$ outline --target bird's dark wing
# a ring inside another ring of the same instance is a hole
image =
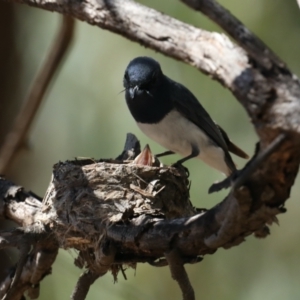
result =
[[[228,152],[228,148],[226,142],[223,137],[221,132],[218,127],[203,107],[196,98],[187,88],[180,84],[170,79],[170,92],[172,100],[176,109],[188,119],[196,125],[208,135],[213,141],[217,145],[223,149],[225,153]]]

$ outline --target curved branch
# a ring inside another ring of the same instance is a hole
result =
[[[224,34],[211,33],[182,22],[149,8],[129,0],[125,1],[119,0],[88,0],[80,3],[70,0],[11,0],[48,10],[70,15],[81,20],[116,33],[169,56],[190,64],[217,80],[233,92],[239,101],[243,104],[253,121],[259,135],[262,136],[261,128],[269,127],[272,132],[268,133],[267,143],[274,139],[274,133],[278,128],[277,124],[280,123],[282,130],[299,132],[299,124],[290,119],[283,121],[287,115],[296,113],[300,116],[300,110],[297,105],[295,113],[294,104],[300,96],[300,85],[298,80],[253,34],[247,34],[256,45],[254,52],[245,46],[244,35],[232,32],[233,26],[228,25],[237,22],[244,33],[245,29],[238,20],[234,20],[223,8],[218,15],[227,13],[219,23],[227,31],[234,36],[241,45],[250,52],[249,56],[243,49],[233,44]],[[281,68],[260,69],[260,65],[269,67],[270,63],[276,64]],[[184,1],[188,3],[195,2],[212,3],[212,1]],[[222,21],[227,18],[233,22]],[[261,123],[262,115],[265,119]],[[209,15],[206,7],[205,12]],[[263,62],[259,58],[263,58]]]
[[[267,225],[277,222],[276,215],[285,211],[283,207],[297,174],[300,161],[300,87],[299,80],[252,34],[252,43],[258,42],[254,48],[247,47],[239,34],[234,35],[245,50],[235,45],[223,34],[211,33],[191,26],[131,1],[89,0],[82,2],[70,0],[14,0],[48,10],[69,14],[77,18],[124,36],[167,55],[191,64],[216,79],[233,92],[246,109],[260,138],[258,157],[260,153],[268,153],[268,157],[254,170],[250,170],[222,202],[206,212],[197,214],[189,202],[187,177],[179,170],[171,168],[139,167],[127,162],[105,161],[97,163],[89,162],[68,162],[55,165],[52,180],[44,199],[42,206],[35,203],[15,201],[15,197],[20,196],[22,189],[14,195],[2,194],[6,206],[1,211],[7,217],[24,226],[41,230],[40,225],[50,228],[63,247],[74,247],[82,252],[77,263],[88,268],[100,268],[103,257],[99,257],[99,245],[104,241],[112,241],[117,250],[109,264],[112,271],[117,272],[123,263],[149,262],[153,264],[174,247],[182,256],[182,261],[199,261],[199,256],[214,252],[220,247],[228,248],[240,244],[250,233],[263,238],[269,233]],[[286,137],[278,147],[269,146],[278,136]],[[233,35],[231,24],[222,20],[218,23]],[[226,11],[220,10],[222,16],[234,21]],[[216,3],[212,1],[186,1],[190,3]],[[82,294],[86,292],[93,280],[89,280]],[[102,269],[106,273],[107,266]]]
[[[185,4],[194,9],[201,12],[206,15],[228,33],[250,56],[254,60],[266,69],[270,69],[274,67],[280,68],[285,68],[285,64],[257,37],[247,28],[235,17],[227,10],[223,7],[217,2],[213,0],[180,0]]]
[[[212,76],[230,89],[234,89],[233,84],[235,79],[245,68],[249,67],[247,55],[240,49],[233,44],[226,36],[216,33],[212,34],[206,31],[187,24],[147,7],[129,0],[125,1],[121,0],[102,0],[96,1],[90,0],[84,1],[79,3],[75,1],[67,0],[60,1],[56,0],[51,1],[33,0],[11,0],[48,10],[71,15],[76,18],[101,28],[109,30],[164,54],[190,64],[196,67],[203,72]]]
[[[51,81],[71,43],[74,29],[74,19],[68,16],[63,16],[61,25],[58,34],[53,43],[51,50],[50,50],[46,60],[36,76],[25,100],[24,101],[24,105],[16,118],[15,122],[12,129],[8,134],[0,150],[0,174],[5,174],[13,159],[24,142],[32,123]]]

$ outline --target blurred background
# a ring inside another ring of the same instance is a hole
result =
[[[136,134],[143,145],[149,142],[154,154],[164,150],[142,134],[131,117],[124,100],[122,77],[128,62],[136,56],[144,55],[151,56],[161,63],[164,73],[191,89],[211,115],[229,134],[232,140],[252,155],[257,138],[246,113],[230,93],[220,85],[191,67],[147,49],[110,32],[77,21],[73,45],[49,90],[31,128],[26,147],[21,150],[5,177],[43,197],[50,180],[53,164],[59,161],[81,157],[108,158],[117,156],[122,150],[127,131]],[[280,226],[274,225],[268,238],[261,240],[250,237],[240,246],[227,250],[220,249],[212,256],[206,256],[200,264],[186,266],[198,299],[205,300],[218,299],[223,300],[300,299],[300,230],[299,179],[292,190],[291,198],[287,203],[287,213],[279,216]],[[1,92],[0,109],[0,143],[9,130],[16,114],[19,110],[35,74],[45,57],[61,21],[60,15],[22,5],[16,5],[0,2],[0,88]],[[295,1],[267,0],[224,0],[219,1],[252,30],[285,61],[294,73],[300,74],[299,54],[300,50],[300,12]],[[120,275],[117,283],[113,283],[113,277],[109,274],[100,279],[92,286],[87,299],[133,300],[138,299],[181,299],[179,288],[171,278],[168,268],[155,268],[145,264],[139,264],[136,271],[127,269],[127,281]],[[68,299],[82,271],[74,266],[73,261],[76,256],[74,252],[61,250],[53,268],[53,274],[42,281],[40,299]],[[192,183],[191,200],[195,206],[210,208],[223,199],[226,193],[207,195],[208,188],[214,181],[222,179],[222,175],[206,166],[200,161],[189,161],[186,165],[190,171]],[[219,28],[202,15],[191,10],[178,1],[171,2],[158,0],[144,1],[140,2],[200,28],[221,32]],[[1,252],[0,273],[15,261],[15,255],[9,252]],[[167,164],[174,162],[178,157],[172,156],[162,159]],[[241,168],[245,162],[234,157]]]

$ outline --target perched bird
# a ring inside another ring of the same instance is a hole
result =
[[[181,84],[176,82],[164,75],[158,62],[149,57],[137,57],[130,62],[126,69],[123,82],[125,90],[125,96],[128,107],[139,128],[149,137],[168,150],[165,154],[177,153],[184,157],[176,163],[182,163],[192,158],[197,157],[201,159],[210,166],[222,172],[228,177],[237,169],[229,153],[229,151],[243,158],[248,158],[248,155],[242,150],[231,142],[224,130],[214,122],[206,111],[196,98],[186,87]]]

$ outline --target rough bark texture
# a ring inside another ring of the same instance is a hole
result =
[[[300,95],[300,86],[298,78],[292,74],[278,58],[261,41],[239,22],[235,24],[230,14],[214,2],[210,0],[202,1],[183,1],[195,9],[200,10],[216,21],[218,16],[222,16],[222,22],[217,22],[237,40],[241,48],[234,44],[223,34],[211,33],[184,23],[144,6],[129,0],[125,1],[119,0],[101,0],[97,1],[89,0],[81,2],[65,0],[61,1],[51,1],[15,0],[15,2],[25,3],[30,5],[48,10],[69,14],[79,19],[121,35],[167,55],[188,63],[217,80],[230,90],[244,106],[252,120],[261,138],[264,134],[263,142],[269,143],[277,134],[279,130],[284,130],[298,133],[299,124],[294,120],[299,119],[300,112],[297,100]],[[238,26],[234,32],[234,25]],[[253,46],[250,52],[249,45]]]
[[[189,295],[187,299],[194,299],[187,277],[178,277],[176,272],[179,259],[173,257],[169,253],[177,253],[184,262],[198,262],[204,254],[213,253],[220,247],[228,248],[239,244],[249,235],[254,233],[258,237],[264,237],[269,234],[268,225],[277,220],[276,215],[285,211],[284,205],[297,174],[300,160],[300,86],[298,78],[290,72],[280,59],[226,10],[212,0],[183,1],[193,8],[201,11],[214,20],[238,42],[239,46],[232,43],[224,34],[210,33],[183,23],[132,1],[110,0],[65,1],[16,0],[36,7],[68,14],[92,24],[117,33],[151,48],[191,64],[220,82],[231,91],[242,104],[248,113],[260,139],[256,154],[236,178],[232,178],[232,188],[225,199],[210,210],[197,213],[190,204],[188,196],[188,184],[184,171],[148,166],[140,167],[128,162],[105,161],[92,163],[87,161],[63,163],[55,166],[52,182],[42,204],[4,180],[1,181],[2,215],[16,222],[43,239],[52,238],[55,245],[62,247],[73,247],[80,250],[76,265],[88,269],[78,282],[72,298],[83,299],[93,281],[110,270],[116,275],[124,263],[133,266],[138,262],[148,262],[154,265],[163,265],[169,262],[172,274],[182,288],[183,295]],[[14,239],[0,241],[0,247],[15,246]],[[23,278],[23,273],[15,271],[15,277]]]
[[[51,273],[51,268],[59,249],[57,241],[51,232],[46,232],[44,225],[39,221],[35,221],[35,214],[38,214],[42,207],[40,200],[25,191],[20,187],[15,185],[11,182],[1,179],[0,182],[0,197],[1,201],[0,208],[0,217],[9,219],[14,221],[22,228],[17,228],[13,230],[5,232],[1,231],[0,244],[0,249],[16,247],[20,250],[20,258],[17,264],[12,268],[8,272],[6,279],[1,282],[0,287],[0,299],[5,300],[13,299],[15,300],[24,299],[24,293],[27,292],[30,298],[34,299],[38,298],[39,292],[39,284],[42,279]]]

